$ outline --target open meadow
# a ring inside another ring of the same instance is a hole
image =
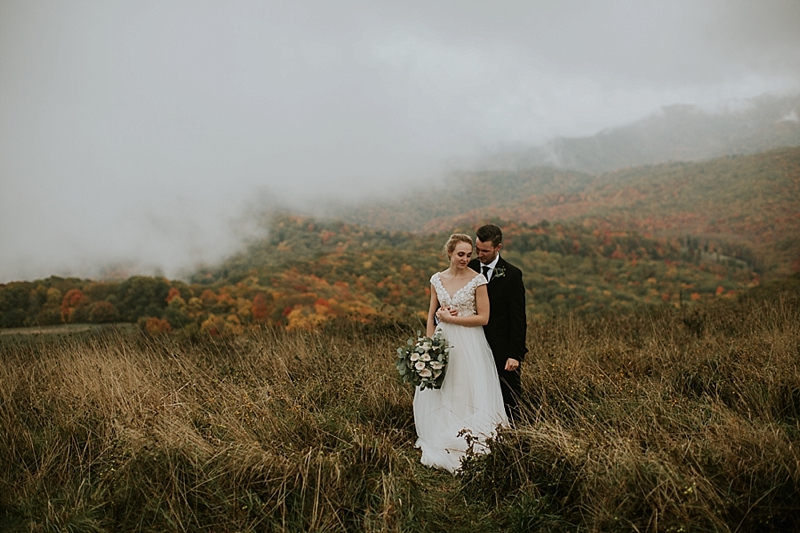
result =
[[[527,397],[523,420],[492,443],[492,455],[471,457],[458,477],[419,465],[411,405],[413,391],[399,382],[394,365],[395,351],[417,329],[415,324],[358,325],[340,321],[315,332],[272,329],[223,340],[201,340],[112,329],[66,335],[5,335],[0,346],[0,531],[520,531],[783,531],[796,529],[800,509],[800,276],[684,312],[673,307],[607,315],[565,316],[530,324],[523,385]]]

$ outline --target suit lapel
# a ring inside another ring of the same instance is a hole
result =
[[[492,273],[491,279],[489,281],[490,286],[497,278],[496,273],[497,275],[497,269],[502,267],[504,271],[506,262],[505,264],[504,258],[500,257]]]

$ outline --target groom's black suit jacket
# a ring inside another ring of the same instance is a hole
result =
[[[498,371],[504,370],[507,358],[511,358],[522,362],[528,350],[525,345],[527,325],[525,306],[525,290],[522,279],[522,273],[520,269],[510,264],[500,257],[487,287],[490,305],[490,313],[489,320],[484,330],[488,342],[492,350]],[[480,273],[480,263],[478,259],[473,259],[469,264],[470,268]],[[498,277],[498,272],[503,270],[504,274]]]

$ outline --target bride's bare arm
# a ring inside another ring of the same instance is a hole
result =
[[[487,287],[484,284],[476,288],[476,302],[477,314],[469,316],[453,316],[449,311],[443,310],[438,311],[434,310],[440,321],[468,327],[483,326],[488,323],[490,310]],[[429,311],[429,321],[432,319]]]
[[[439,307],[439,304],[435,288],[431,284],[431,297],[428,316],[427,320],[426,333],[427,337],[432,337],[435,330],[435,324],[434,317]]]

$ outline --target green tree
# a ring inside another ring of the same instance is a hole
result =
[[[121,283],[117,293],[118,308],[121,317],[124,321],[135,322],[141,317],[160,317],[167,305],[166,299],[169,293],[170,285],[165,279],[140,276],[134,276]]]

